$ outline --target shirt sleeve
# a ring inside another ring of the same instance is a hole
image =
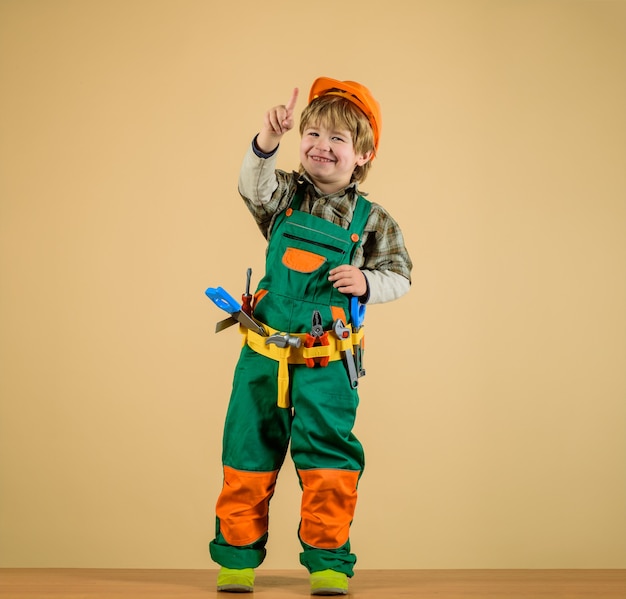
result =
[[[363,255],[359,263],[367,279],[369,291],[368,303],[380,303],[394,300],[408,292],[411,282],[412,261],[405,245],[403,234],[398,224],[384,208],[378,204],[372,202],[372,208],[365,228],[367,235],[362,249]]]
[[[367,279],[369,295],[366,303],[371,304],[382,303],[392,301],[404,295],[409,291],[411,284],[409,279],[390,270],[385,271],[371,270],[362,270]]]
[[[268,239],[273,221],[277,214],[286,208],[292,196],[295,185],[292,175],[276,169],[276,151],[267,155],[254,150],[254,141],[246,151],[240,171],[238,186],[239,192],[265,238]]]

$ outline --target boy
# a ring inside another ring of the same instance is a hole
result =
[[[380,107],[367,88],[355,82],[319,78],[312,85],[308,105],[301,115],[300,173],[275,170],[276,152],[282,136],[294,127],[294,110],[299,90],[295,89],[287,105],[276,106],[266,113],[264,124],[245,156],[239,179],[239,191],[267,240],[266,273],[255,292],[253,317],[264,326],[267,337],[242,327],[246,339],[235,373],[232,394],[226,418],[223,443],[224,485],[216,506],[216,537],[210,544],[211,557],[222,566],[218,576],[218,591],[252,592],[255,568],[263,562],[267,537],[269,503],[289,445],[303,493],[299,537],[303,550],[299,559],[310,573],[311,595],[346,595],[356,557],[350,550],[349,531],[355,509],[358,482],[364,466],[363,448],[352,432],[358,401],[354,368],[349,368],[354,344],[357,356],[362,333],[352,326],[351,297],[359,298],[361,304],[391,301],[409,291],[411,263],[399,226],[381,206],[367,201],[358,193],[358,183],[364,180],[378,148],[381,123]]]

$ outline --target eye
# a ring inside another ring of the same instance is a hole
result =
[[[339,136],[333,136],[332,139],[333,141],[344,142],[345,142],[345,139]]]

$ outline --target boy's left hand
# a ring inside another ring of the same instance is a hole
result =
[[[367,291],[367,285],[365,276],[360,269],[351,265],[343,265],[329,271],[329,275],[328,280],[332,282],[334,287],[342,293],[362,297]]]

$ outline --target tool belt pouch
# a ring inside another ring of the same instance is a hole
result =
[[[292,336],[301,338],[302,344],[298,349],[288,346],[283,348],[273,344],[265,344],[268,338],[260,335],[250,329],[240,326],[240,331],[244,337],[243,343],[247,345],[254,351],[278,362],[278,383],[277,406],[288,409],[291,405],[289,395],[289,364],[306,364],[317,360],[333,361],[342,359],[341,352],[354,343],[356,338],[360,343],[363,337],[363,331],[353,334],[348,340],[339,340],[329,334],[329,344],[320,346],[304,347],[304,341],[307,334],[289,334]],[[270,336],[279,332],[264,324],[264,326]]]

